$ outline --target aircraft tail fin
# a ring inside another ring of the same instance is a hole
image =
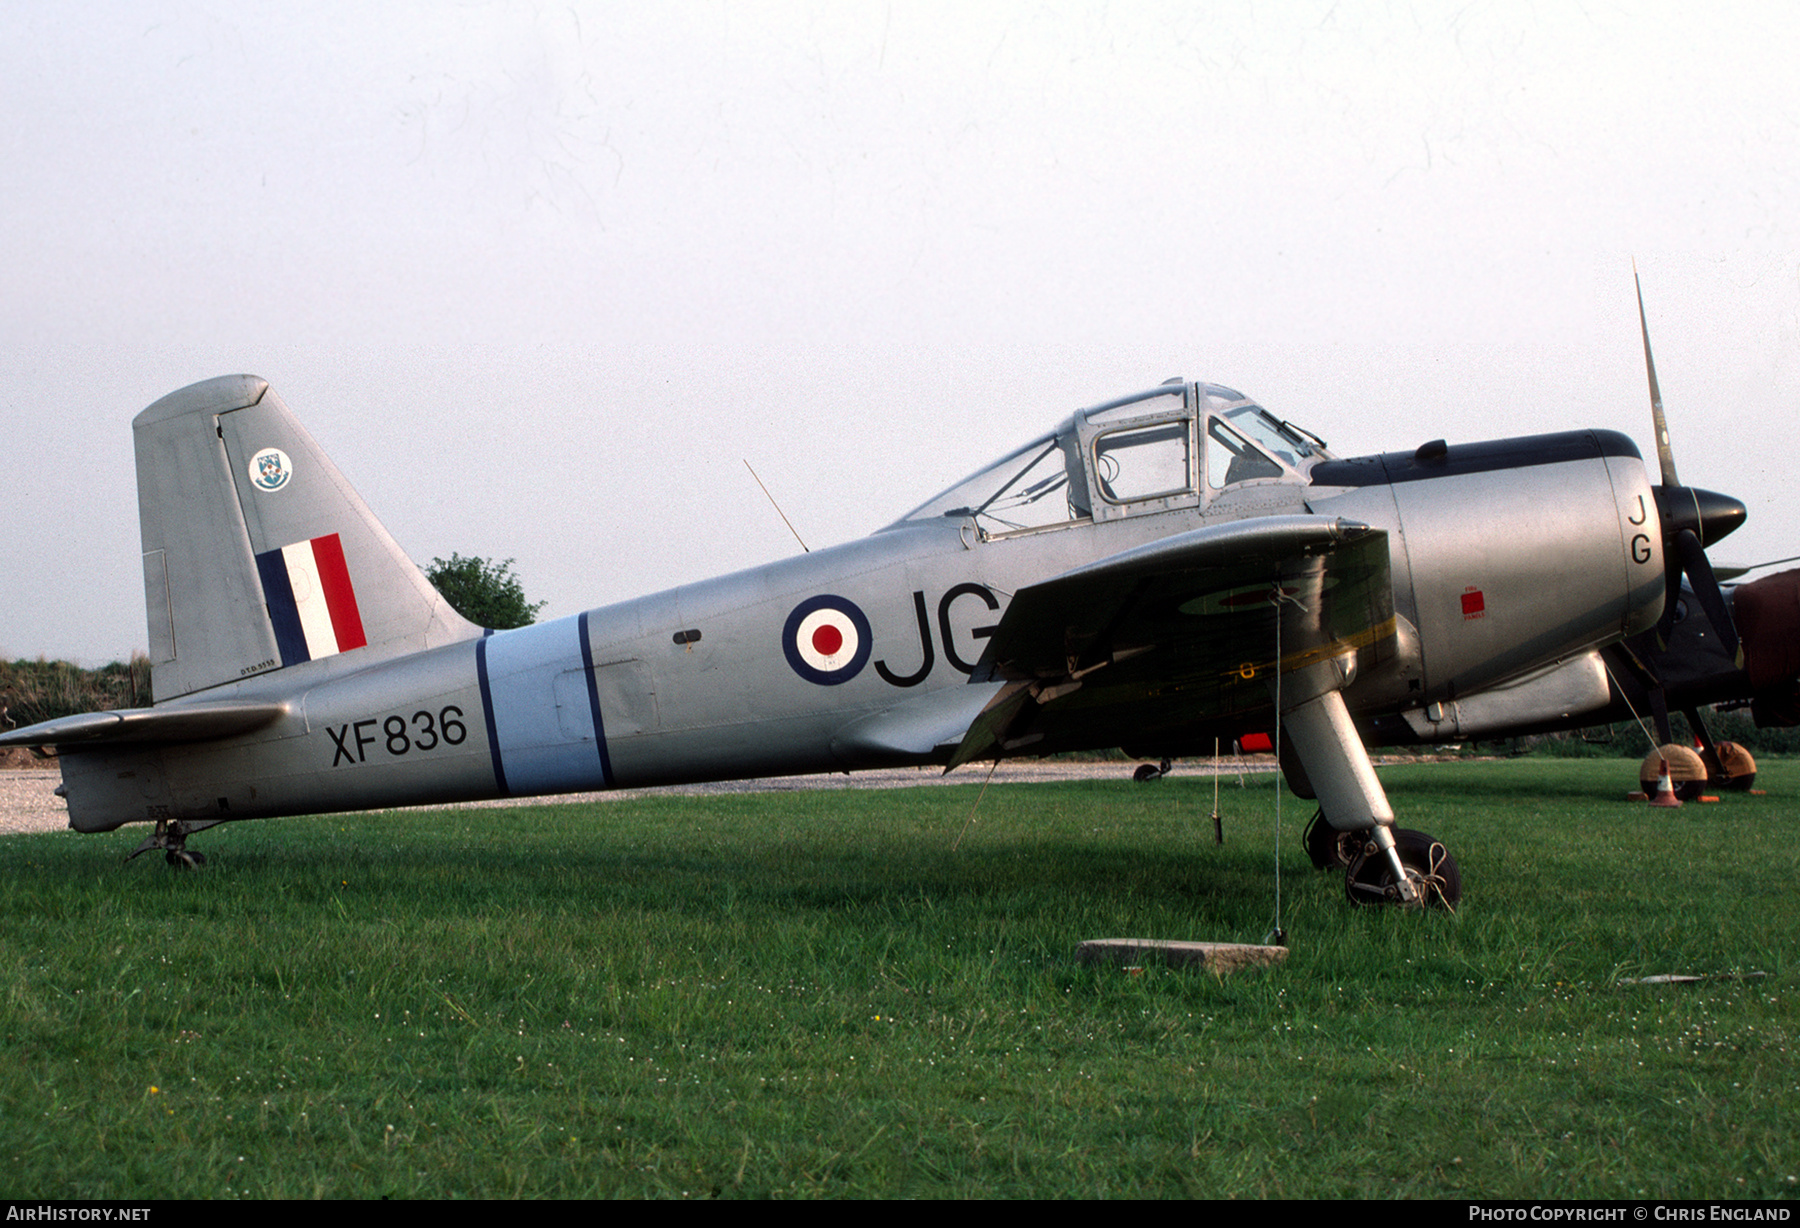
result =
[[[241,374],[205,381],[171,393],[133,419],[153,690],[159,702],[258,674],[355,650],[373,660],[477,636],[481,631],[455,613],[394,541],[265,380]]]

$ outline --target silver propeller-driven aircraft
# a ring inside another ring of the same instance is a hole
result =
[[[452,611],[263,379],[229,375],[171,393],[134,419],[154,707],[62,718],[6,733],[0,744],[56,749],[73,829],[91,833],[151,821],[144,847],[191,865],[190,834],[228,820],[724,779],[974,761],[1116,745],[1147,758],[1207,753],[1217,738],[1278,729],[1288,781],[1351,840],[1351,898],[1421,902],[1459,891],[1442,844],[1396,827],[1365,740],[1448,740],[1493,727],[1563,724],[1612,700],[1602,649],[1654,629],[1679,578],[1712,582],[1703,550],[1744,519],[1741,502],[1679,485],[1668,458],[1654,487],[1630,438],[1608,430],[1586,430],[1349,458],[1227,387],[1179,380],[1082,410],[866,539],[519,630],[488,632]]]

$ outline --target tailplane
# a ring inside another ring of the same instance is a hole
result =
[[[480,635],[480,629],[458,616],[399,547],[265,380],[241,374],[197,383],[158,400],[133,419],[153,690],[159,702],[292,665],[352,651],[374,660]]]

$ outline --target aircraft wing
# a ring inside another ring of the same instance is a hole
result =
[[[1355,653],[1363,670],[1392,655],[1395,633],[1387,534],[1358,522],[1290,514],[1208,526],[1113,555],[1017,592],[1007,609],[970,681],[1006,684],[971,724],[949,766],[1042,744],[1044,749],[1099,739],[1151,751],[1194,742],[1200,730],[1265,718],[1272,707],[1271,668],[1289,674],[1321,659]]]
[[[168,708],[134,709],[81,714],[42,722],[20,729],[0,731],[0,748],[13,746],[75,748],[86,743],[111,742],[178,742],[211,740],[254,731],[272,723],[288,710],[281,703],[227,703]]]

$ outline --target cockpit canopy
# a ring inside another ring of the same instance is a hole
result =
[[[949,518],[971,519],[984,537],[1029,532],[1073,523],[1199,506],[1226,489],[1250,482],[1294,481],[1318,459],[1331,456],[1321,439],[1280,419],[1234,390],[1215,385],[1174,382],[1075,413],[1054,431],[1019,448],[912,511],[900,523]]]

